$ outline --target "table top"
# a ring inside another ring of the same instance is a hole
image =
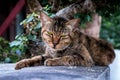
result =
[[[95,67],[83,67],[67,66],[57,66],[53,67],[43,66],[29,67],[18,70],[16,70],[14,69],[15,65],[16,64],[0,64],[0,80],[8,80],[9,77],[9,80],[63,80],[61,79],[66,80],[102,80],[102,78],[109,78],[109,67],[105,66],[107,67],[93,66]]]

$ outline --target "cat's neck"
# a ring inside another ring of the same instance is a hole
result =
[[[78,29],[74,30],[73,34],[74,33],[72,37],[73,38],[72,42],[73,40],[72,45],[73,48],[77,47],[78,43],[79,45],[83,43],[84,43],[84,39],[86,39],[86,37],[88,36],[83,33]]]

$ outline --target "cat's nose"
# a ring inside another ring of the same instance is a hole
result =
[[[53,43],[53,48],[55,48],[58,43],[56,42]]]

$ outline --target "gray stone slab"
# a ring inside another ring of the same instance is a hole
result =
[[[91,68],[89,67],[74,67],[68,66],[70,67],[66,66],[58,66],[54,67],[40,66],[34,67],[24,68],[20,70],[14,70],[14,68],[15,64],[0,64],[0,80],[111,80],[109,79],[110,77],[110,71],[109,67],[105,67],[95,66]]]

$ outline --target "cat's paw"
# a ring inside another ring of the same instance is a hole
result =
[[[85,64],[89,67],[95,66],[94,65],[94,61],[90,59],[88,61],[87,59],[87,64]]]
[[[15,69],[17,70],[22,68],[30,66],[29,65],[29,60],[28,59],[24,59],[16,63]]]
[[[44,63],[44,65],[49,66],[59,66],[60,64],[59,65],[59,60],[57,59],[47,59]]]

